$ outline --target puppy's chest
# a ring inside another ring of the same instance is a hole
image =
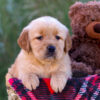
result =
[[[52,73],[57,72],[58,66],[45,66],[37,68],[36,74],[41,78],[47,78],[51,77]]]

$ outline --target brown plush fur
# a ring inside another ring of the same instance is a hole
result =
[[[91,37],[87,35],[86,28],[88,25],[89,24],[95,21],[98,22],[100,22],[100,2],[92,1],[91,2],[85,3],[77,2],[73,5],[70,7],[69,16],[71,20],[71,25],[73,34],[72,39],[73,43],[72,41],[72,48],[69,53],[72,59],[72,64],[73,74],[74,72],[73,76],[79,77],[81,76],[85,76],[89,74],[91,74],[100,73],[100,36],[98,39],[92,38]]]

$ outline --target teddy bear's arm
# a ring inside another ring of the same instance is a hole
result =
[[[96,69],[94,74],[100,74],[100,69]]]
[[[91,67],[86,65],[87,64],[85,64],[81,62],[72,61],[72,67],[73,77],[83,77],[93,73],[93,71]]]

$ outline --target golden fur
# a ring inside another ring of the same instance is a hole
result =
[[[9,78],[8,76],[15,77],[22,80],[23,83],[25,87],[31,90],[34,89],[39,86],[39,78],[51,78],[51,84],[50,82],[52,89],[56,92],[61,92],[65,86],[68,78],[70,78],[72,73],[71,72],[71,68],[70,59],[68,53],[68,52],[71,47],[71,40],[67,28],[57,20],[54,18],[48,16],[42,17],[41,17],[32,21],[29,25],[24,28],[21,34],[18,39],[18,43],[21,48],[22,48],[20,52],[13,65],[9,69],[7,74],[6,77],[7,83]],[[48,57],[46,56],[47,48],[48,45],[52,45],[56,47],[56,52],[55,56],[51,57]],[[58,41],[55,37],[57,36],[55,35],[60,36],[60,39]],[[38,37],[39,37],[42,36],[43,38],[39,40]]]

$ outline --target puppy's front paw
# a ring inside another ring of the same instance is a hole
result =
[[[38,77],[34,74],[30,74],[32,75],[26,75],[21,79],[23,84],[24,84],[24,86],[30,90],[35,89],[39,86],[39,81]]]
[[[53,75],[51,79],[51,83],[50,83],[53,90],[57,93],[58,92],[62,92],[62,90],[63,90],[65,86],[67,81],[67,77],[66,77],[62,75],[63,76],[57,75]]]

